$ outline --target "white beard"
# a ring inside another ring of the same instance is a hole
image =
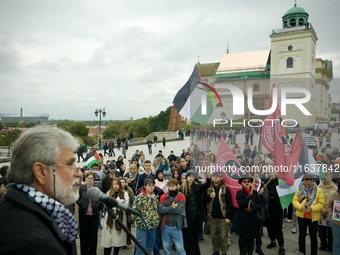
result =
[[[52,194],[54,194],[55,199],[65,206],[68,205],[75,203],[78,200],[79,196],[79,190],[78,188],[75,192],[72,185],[80,181],[75,179],[71,185],[68,185],[64,183],[56,173],[55,178],[55,194],[54,192],[54,188],[52,185]]]

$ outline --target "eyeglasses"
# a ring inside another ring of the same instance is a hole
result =
[[[242,183],[251,183],[251,181],[249,180],[246,180],[242,181]]]
[[[80,172],[81,168],[80,167],[76,167],[65,165],[56,165],[54,166],[59,167],[71,169],[76,169],[76,173],[78,174]]]

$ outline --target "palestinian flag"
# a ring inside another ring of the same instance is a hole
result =
[[[97,152],[95,151],[96,152],[92,152],[85,158],[86,164],[90,169],[94,163],[98,163],[100,162],[100,158]]]
[[[326,178],[323,172],[316,162],[311,152],[307,146],[300,132],[296,131],[295,139],[292,146],[290,156],[291,154],[291,162],[294,167],[295,165],[294,174],[295,179],[294,183],[295,184],[291,186],[286,183],[281,184],[276,187],[280,200],[282,209],[286,209],[291,202],[296,191],[303,178],[304,174],[308,173],[320,178]]]
[[[209,119],[213,111],[213,106],[211,102],[210,98],[216,101],[214,97],[211,92],[212,91],[217,95],[218,95],[214,88],[208,85],[201,82],[201,77],[197,67],[195,67],[189,79],[186,83],[177,93],[174,98],[173,103],[178,113],[182,116],[194,122],[204,125]]]
[[[300,178],[298,177],[302,176],[307,173],[314,175],[322,179],[325,179],[325,175],[324,173],[317,163],[312,154],[312,153],[307,146],[301,133],[297,130],[291,150],[291,157],[292,163],[295,167],[294,174],[295,178]]]
[[[277,193],[278,193],[282,209],[283,209],[287,208],[292,201],[292,200],[297,189],[302,180],[302,175],[301,177],[297,179],[296,178],[293,186],[289,185],[286,183],[281,184],[277,186],[276,187]]]

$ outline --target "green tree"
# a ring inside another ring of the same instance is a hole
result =
[[[77,122],[75,123],[70,125],[69,130],[70,133],[74,136],[80,137],[84,137],[88,136],[88,133],[89,131],[85,124],[82,122]]]
[[[145,119],[141,119],[136,122],[136,125],[134,125],[134,129],[133,134],[134,132],[134,137],[145,137],[150,134],[150,130],[149,123],[148,119],[144,118]]]
[[[171,110],[171,106],[167,108],[166,111],[162,111],[157,115],[149,118],[150,131],[153,132],[160,131],[164,131],[168,129],[168,125],[170,118]]]
[[[119,134],[119,130],[116,126],[115,124],[112,124],[107,128],[106,129],[103,133],[103,138],[105,139],[109,139],[116,138]]]

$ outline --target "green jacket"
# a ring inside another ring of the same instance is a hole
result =
[[[147,195],[145,189],[143,189],[135,198],[132,208],[136,210],[141,213],[150,229],[155,229],[159,226],[160,220],[160,215],[158,211],[158,199],[154,194],[150,195]],[[140,217],[136,215],[132,215],[133,220],[138,227],[144,230],[146,230],[144,223]]]

